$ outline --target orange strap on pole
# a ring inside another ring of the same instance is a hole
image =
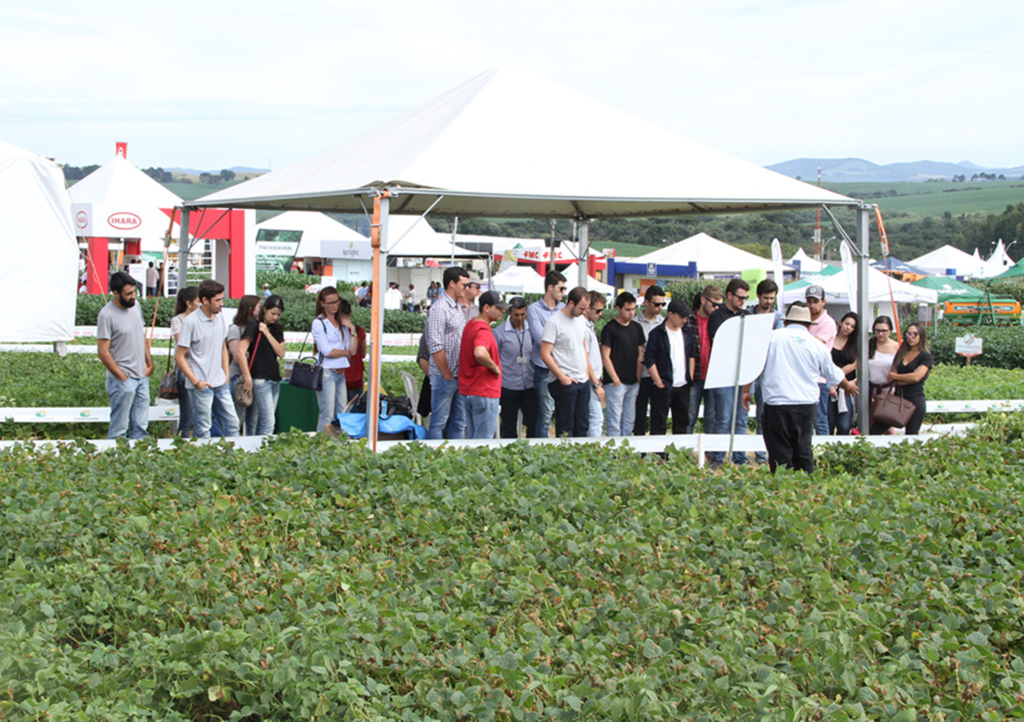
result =
[[[371,228],[371,244],[373,251],[372,291],[370,300],[371,308],[371,331],[372,329],[369,400],[367,400],[368,424],[367,432],[370,440],[372,450],[376,453],[378,436],[381,372],[381,348],[383,340],[378,332],[380,325],[380,316],[383,312],[382,306],[383,298],[381,291],[380,265],[381,243],[380,235],[381,197],[389,197],[389,191],[385,190],[382,195],[375,196]]]
[[[886,272],[889,287],[891,303],[893,311],[893,320],[895,327],[896,337],[898,341],[902,340],[900,327],[900,323],[891,283],[892,278],[889,272],[889,244],[882,217],[880,207],[876,205],[875,209],[876,219],[881,240],[881,245],[885,262]]]

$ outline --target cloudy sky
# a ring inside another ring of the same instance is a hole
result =
[[[141,166],[188,167],[214,170],[235,165],[280,168],[362,132],[493,67],[518,64],[654,123],[747,160],[764,165],[800,157],[860,157],[879,163],[920,160],[971,161],[990,168],[1024,165],[1024,81],[1024,3],[791,0],[653,1],[632,6],[622,2],[517,0],[356,3],[347,0],[147,3],[102,1],[0,2],[0,139],[74,165],[102,163],[113,156],[115,140],[129,142],[129,159]]]

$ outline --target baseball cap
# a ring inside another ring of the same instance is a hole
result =
[[[685,318],[690,315],[690,309],[682,299],[672,299],[669,304],[667,309],[669,313],[674,313]]]
[[[503,300],[498,292],[490,290],[483,293],[478,300],[479,308],[483,310],[483,307],[488,305],[496,307],[503,311],[508,309],[509,305]]]
[[[825,292],[823,288],[819,285],[813,285],[808,287],[805,293],[805,298],[812,298],[820,300],[824,300],[825,296]]]

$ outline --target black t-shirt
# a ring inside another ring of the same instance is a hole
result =
[[[708,326],[708,335],[712,345],[718,329],[724,322],[734,317],[748,314],[746,308],[734,313],[724,304],[709,315]]]
[[[634,320],[625,326],[613,318],[604,326],[601,336],[601,345],[611,347],[610,360],[618,375],[621,382],[628,385],[638,383],[637,368],[640,348],[644,346],[645,340],[643,328]],[[606,370],[603,374],[603,383],[608,384],[613,382]]]
[[[841,369],[845,366],[857,361],[857,356],[852,343],[849,342],[841,349],[833,347],[831,351],[832,362]],[[853,381],[856,377],[856,369],[845,375],[848,380]]]
[[[278,358],[271,344],[260,334],[258,321],[252,321],[246,327],[241,337],[250,339],[247,357],[251,362],[251,376],[256,379],[263,379],[275,381],[281,380]],[[280,342],[284,342],[284,333],[280,322],[268,327],[274,338]],[[255,349],[255,359],[253,359],[253,349]],[[257,336],[260,336],[257,344]]]
[[[929,370],[921,380],[912,384],[896,387],[902,390],[903,394],[908,397],[913,396],[923,396],[923,391],[924,383],[930,373],[930,369],[934,366],[933,355],[929,352],[925,351],[919,353],[909,364],[901,362],[897,365],[896,372],[900,374],[912,373],[922,366],[926,366]]]

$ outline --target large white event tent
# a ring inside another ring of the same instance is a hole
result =
[[[10,311],[0,327],[0,342],[48,343],[73,341],[77,290],[79,252],[75,232],[73,206],[60,167],[52,160],[0,141],[0,230],[0,306]]]
[[[933,304],[937,303],[937,292],[932,289],[917,286],[892,279],[884,273],[872,268],[869,272],[869,303],[889,303],[891,299],[898,303],[906,303]],[[827,274],[818,274],[803,278],[799,284],[785,285],[783,303],[787,305],[797,300],[803,300],[808,286],[819,285],[824,289],[827,303],[836,306],[850,306],[848,275],[842,272]]]
[[[730,275],[739,275],[742,271],[755,268],[770,272],[774,272],[774,265],[771,259],[761,257],[730,245],[702,232],[686,239],[634,259],[634,263],[649,263],[683,265],[694,262],[700,277],[708,277]]]
[[[487,257],[489,253],[469,250],[452,243],[449,235],[436,232],[425,220],[415,216],[403,216],[391,215],[390,220],[389,237],[393,240],[387,254],[393,257],[445,259],[443,258],[468,259]]]
[[[601,293],[607,298],[612,298],[615,294],[616,289],[612,286],[604,283],[592,276],[586,275],[585,285],[588,291],[596,291]],[[562,270],[562,272],[570,282],[570,287],[572,287],[573,279],[578,278],[579,274],[579,264],[574,263]]]
[[[782,175],[689,140],[524,69],[503,67],[480,75],[374,129],[292,165],[187,204],[185,210],[208,207],[357,211],[371,210],[381,230],[377,270],[382,280],[393,235],[388,228],[391,213],[465,216],[578,219],[584,259],[589,242],[589,220],[604,217],[640,217],[776,210],[841,205],[857,207],[857,246],[866,251],[870,205]],[[376,443],[376,399],[379,394],[379,356],[375,347],[371,370],[369,434]],[[384,320],[375,313],[372,335],[380,339]],[[537,113],[537,108],[561,108],[557,113]],[[866,272],[866,257],[859,272]]]
[[[973,277],[987,277],[987,273],[984,261],[950,245],[945,245],[935,250],[907,262],[908,263],[932,275]]]
[[[122,156],[114,158],[72,186],[70,191],[75,207],[77,235],[87,237],[140,239],[142,251],[164,251],[163,240],[170,227],[170,217],[163,209],[171,210],[182,203],[181,198],[147,175]]]
[[[531,266],[513,266],[496,274],[490,279],[489,288],[496,291],[523,294],[545,294],[544,277],[539,274]]]
[[[787,263],[794,266],[799,261],[800,276],[803,277],[821,272],[828,264],[814,259],[807,255],[801,247]]]
[[[297,258],[316,257],[325,257],[321,247],[321,241],[368,241],[368,239],[349,227],[320,212],[307,212],[289,211],[257,224],[257,238],[260,230],[287,231],[297,231],[302,233],[295,254]]]

